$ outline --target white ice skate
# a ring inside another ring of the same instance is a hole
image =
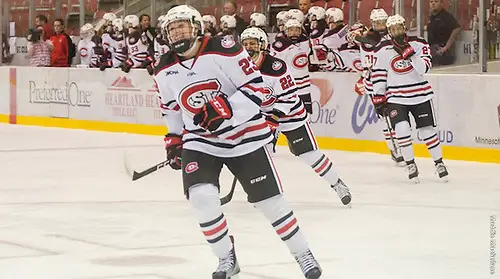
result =
[[[413,161],[412,163],[411,163],[407,165],[408,177],[412,183],[417,184],[419,183],[419,177],[418,179],[419,172],[417,166]]]
[[[391,159],[395,162],[397,166],[402,167],[404,167],[406,164],[402,155],[401,155],[396,152],[390,151],[391,155]]]
[[[447,169],[444,163],[440,162],[435,165],[436,169],[436,172],[439,178],[445,182],[448,182],[448,176],[449,174]]]
[[[336,192],[338,196],[341,200],[344,205],[348,205],[351,201],[352,197],[348,187],[345,184],[340,178],[337,183],[331,187],[336,191]]]
[[[322,270],[319,264],[315,259],[311,251],[309,249],[301,255],[295,256],[295,259],[299,265],[306,279],[319,279],[322,273]]]
[[[233,248],[230,252],[228,256],[219,259],[219,265],[215,272],[213,272],[212,277],[212,279],[227,279],[234,278],[233,276],[237,275],[240,271],[240,268],[236,257],[234,245],[234,238],[230,236],[231,240],[233,243]]]

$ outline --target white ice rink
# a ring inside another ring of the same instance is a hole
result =
[[[123,157],[126,152],[136,168],[143,169],[164,159],[163,139],[158,137],[19,126],[1,124],[0,132],[0,279],[178,279],[182,278],[197,279],[209,278],[218,263],[202,235],[189,205],[183,196],[180,173],[167,168],[135,182],[127,177],[123,164]],[[420,185],[408,184],[404,169],[395,167],[385,155],[331,151],[326,152],[353,193],[353,208],[343,208],[336,195],[310,168],[294,157],[284,147],[279,149],[275,161],[285,188],[287,200],[291,203],[312,249],[323,268],[325,279],[367,278],[372,279],[469,279],[498,278],[500,259],[497,255],[497,275],[490,275],[490,216],[494,214],[500,219],[500,165],[453,161],[446,161],[451,173],[450,183],[438,182],[431,159],[416,158],[421,172]],[[246,201],[243,192],[239,188],[232,202],[224,207],[231,233],[236,237],[236,249],[242,269],[240,279],[284,279],[303,278],[297,265],[264,217]],[[225,169],[221,181],[225,195],[233,178]],[[499,248],[500,233],[496,237]]]

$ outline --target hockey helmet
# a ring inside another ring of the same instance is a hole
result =
[[[285,21],[289,20],[290,19],[294,19],[298,21],[302,24],[304,21],[305,16],[304,16],[303,12],[298,9],[290,9],[286,14]]]
[[[265,27],[266,25],[267,19],[265,15],[261,13],[252,13],[250,16],[250,26],[261,27]]]
[[[311,22],[320,20],[325,19],[325,16],[326,12],[324,8],[317,6],[313,6],[308,10],[309,20]]]
[[[203,15],[202,18],[205,28],[215,28],[217,26],[217,22],[215,16],[211,15]]]
[[[220,25],[221,29],[225,30],[235,28],[236,26],[236,20],[234,16],[227,15],[223,15],[220,19]]]
[[[95,32],[92,24],[88,23],[85,23],[80,29],[80,36],[83,40],[88,41],[95,35]]]
[[[120,18],[116,18],[118,19],[113,20],[112,25],[113,23],[113,28],[115,32],[122,32],[124,28],[124,23],[122,19]]]
[[[298,40],[302,32],[302,23],[301,23],[297,20],[293,19],[289,19],[285,24],[285,33],[288,38],[293,41],[294,41]]]
[[[194,47],[194,43],[197,37],[201,36],[203,33],[203,21],[200,13],[194,8],[188,5],[179,5],[169,10],[166,16],[166,19],[163,25],[163,29],[166,31],[167,37],[173,51],[180,55],[182,55]],[[172,26],[172,24],[177,22],[185,22],[189,23],[191,29],[191,33],[189,37],[186,37],[186,33],[180,31],[184,30],[182,25],[176,25]]]
[[[389,17],[388,18],[386,24],[388,30],[391,37],[397,37],[405,34],[406,32],[405,20],[401,15],[397,14],[396,14]]]
[[[249,54],[252,58],[261,52],[266,50],[268,46],[268,41],[267,34],[261,29],[257,27],[249,27],[243,31],[240,38],[243,45]],[[252,44],[252,42],[256,42],[258,44]]]
[[[344,18],[344,14],[342,10],[338,8],[333,7],[326,10],[325,14],[327,23],[334,23],[343,22]]]
[[[277,26],[279,29],[279,31],[284,31],[284,25],[286,20],[287,14],[287,12],[285,11],[280,11],[276,16]]]

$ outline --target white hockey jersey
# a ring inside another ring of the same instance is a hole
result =
[[[347,43],[347,35],[349,31],[349,25],[342,26],[344,27],[333,29],[328,29],[322,37],[322,44],[323,44],[330,49],[334,50],[338,50],[341,46]]]
[[[271,45],[270,54],[284,61],[289,67],[290,72],[291,72],[297,87],[297,95],[310,94],[310,87],[311,83],[308,65],[308,58],[310,51],[309,40],[302,34],[297,43],[294,43],[285,36],[277,38]]]
[[[149,49],[147,38],[143,32],[142,34],[136,34],[130,35],[125,39],[128,53],[128,61],[133,62],[132,68],[140,68],[145,60],[149,57],[148,47]]]
[[[201,48],[196,57],[183,61],[172,51],[162,56],[156,66],[154,79],[158,88],[161,109],[167,124],[170,133],[183,135],[183,149],[193,150],[219,157],[232,157],[241,156],[254,151],[270,142],[273,136],[261,112],[261,104],[264,98],[265,85],[261,74],[244,48],[229,37],[203,37]],[[193,118],[210,98],[220,94],[227,95],[233,114],[232,118],[225,120],[216,131],[210,132],[193,123]]]
[[[102,42],[102,46],[104,50],[105,51],[109,51],[108,48],[114,46],[114,40],[109,33],[103,33],[101,37]]]
[[[432,98],[434,94],[430,83],[422,76],[429,71],[432,65],[429,45],[424,39],[417,37],[410,36],[408,39],[415,52],[415,54],[405,60],[395,51],[390,40],[383,41],[375,48],[374,64],[372,69],[371,78],[373,85],[373,95],[385,95],[388,103],[393,103],[407,105],[411,105],[420,104]]]
[[[113,40],[114,39],[112,48],[110,48],[112,51],[112,66],[115,68],[121,67],[121,66],[128,58],[128,50],[126,44],[125,37],[122,33],[117,33],[112,36]]]
[[[158,61],[160,57],[161,56],[167,53],[170,49],[166,41],[161,38],[158,38],[158,35],[154,40],[154,57],[155,61]]]
[[[285,132],[294,130],[304,125],[307,120],[308,114],[302,102],[296,93],[297,88],[285,62],[278,58],[265,54],[263,61],[258,66],[262,74],[264,81],[267,86],[267,93],[263,102],[262,103],[262,110],[265,112],[270,112],[273,110],[278,110],[284,115],[278,119],[279,127],[278,129]]]
[[[80,64],[84,65],[88,65],[90,67],[98,67],[98,57],[95,53],[93,48],[97,46],[96,45],[92,40],[83,40],[83,39],[78,42],[77,51],[80,58]]]

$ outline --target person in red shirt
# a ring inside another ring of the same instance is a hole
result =
[[[53,49],[51,53],[51,64],[50,62],[51,67],[69,67],[69,43],[66,34],[64,34],[64,23],[62,19],[56,19],[53,24],[55,33],[50,39],[53,45]]]
[[[42,14],[40,14],[36,17],[35,22],[36,26],[38,27],[42,27],[44,32],[44,35],[43,39],[45,40],[49,40],[51,36],[55,35],[54,34],[52,26],[48,23],[48,20],[46,16]]]

